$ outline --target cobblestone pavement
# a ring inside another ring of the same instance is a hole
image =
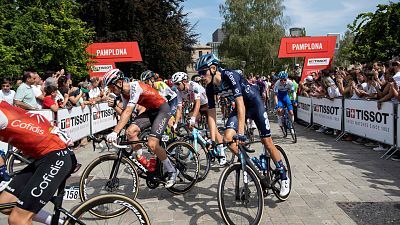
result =
[[[274,141],[284,148],[289,158],[292,170],[293,181],[293,188],[289,199],[281,203],[275,196],[270,195],[265,198],[265,210],[261,224],[271,224],[275,225],[288,224],[339,224],[346,225],[357,224],[343,211],[337,206],[336,202],[389,202],[400,201],[400,163],[389,160],[380,159],[380,153],[374,152],[370,148],[344,141],[336,142],[334,137],[319,133],[297,124],[298,143],[292,144],[289,139],[283,139],[276,123],[271,122]],[[151,190],[145,187],[145,183],[142,179],[138,197],[138,202],[143,205],[150,217],[153,224],[183,224],[222,224],[217,202],[217,184],[223,168],[215,165],[205,181],[197,184],[191,192],[181,196],[174,195],[162,188]],[[100,154],[98,150],[94,153],[90,144],[76,152],[79,161],[84,167],[68,181],[72,185],[76,185],[80,174],[88,163]],[[65,202],[64,206],[68,209],[75,205],[79,204],[79,200]],[[6,224],[5,216],[0,216],[0,224]],[[256,149],[261,152],[261,146],[256,144]]]

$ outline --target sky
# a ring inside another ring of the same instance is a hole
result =
[[[283,4],[285,7],[284,16],[290,20],[287,30],[291,27],[304,27],[308,36],[324,36],[328,33],[339,33],[343,35],[347,28],[347,24],[352,23],[358,14],[365,12],[375,12],[377,4],[387,4],[390,0],[284,0]],[[219,5],[225,2],[223,0],[186,0],[183,4],[184,8],[184,12],[188,13],[188,19],[193,24],[198,23],[194,31],[200,34],[199,41],[202,44],[212,41],[212,34],[216,29],[221,27],[223,20],[219,13]]]

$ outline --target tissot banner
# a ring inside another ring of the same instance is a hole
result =
[[[341,129],[342,119],[342,114],[343,110],[342,103],[342,99],[340,98],[336,98],[332,100],[325,98],[314,98],[313,96],[312,100],[312,104],[313,122],[327,127],[340,130]]]
[[[91,112],[92,134],[96,133],[114,126],[117,124],[116,118],[114,116],[114,109],[110,108],[107,103],[101,103],[95,105],[91,108],[92,110]]]
[[[345,99],[344,119],[345,119],[344,123],[345,131],[351,133],[374,140],[384,143],[392,145],[394,144],[394,108],[392,102],[383,102],[382,106],[380,110],[378,110],[376,101],[355,100]]]
[[[308,123],[311,123],[312,108],[311,105],[312,101],[311,98],[300,96],[298,96],[297,116],[300,119]]]
[[[86,136],[90,135],[90,126],[91,118],[90,109],[87,105],[83,110],[81,107],[74,107],[70,110],[66,109],[59,109],[57,116],[57,123],[59,128],[67,132],[67,134],[71,137],[72,141],[77,141]]]

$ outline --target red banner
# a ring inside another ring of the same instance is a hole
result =
[[[116,67],[114,62],[110,61],[100,61],[102,62],[97,62],[91,65],[91,69],[89,71],[91,77],[101,77],[107,72],[112,69],[115,69]]]
[[[323,36],[321,37],[304,37],[286,38],[282,38],[279,50],[279,54],[278,57],[280,58],[303,57],[307,56],[320,57],[333,57],[336,41],[336,36]]]

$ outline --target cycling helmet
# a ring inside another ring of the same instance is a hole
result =
[[[219,63],[219,59],[213,54],[204,54],[206,55],[202,55],[197,61],[195,66],[195,70],[198,71],[202,69],[210,67],[212,65],[218,65]]]
[[[145,71],[140,75],[140,80],[143,81],[149,80],[151,78],[155,76],[155,73],[153,71],[149,70]]]
[[[287,79],[288,77],[288,73],[284,71],[280,71],[282,72],[279,72],[278,77],[280,79]]]
[[[178,72],[174,74],[173,73],[171,80],[174,84],[180,82],[184,80],[187,80],[188,76],[185,72]]]
[[[103,78],[104,86],[107,87],[108,85],[115,84],[115,82],[121,79],[123,79],[125,78],[123,72],[117,68],[115,69],[110,70],[104,74]]]

